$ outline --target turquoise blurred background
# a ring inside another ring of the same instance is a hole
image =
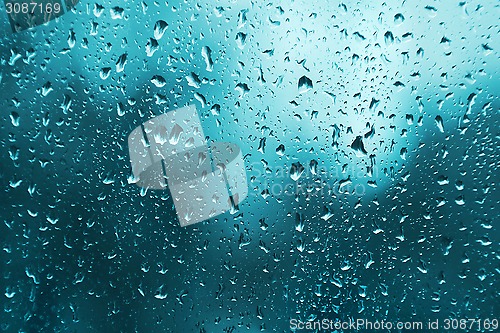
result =
[[[219,332],[290,331],[289,320],[353,319],[362,318],[387,321],[459,318],[498,318],[498,202],[498,138],[499,118],[498,3],[494,1],[449,2],[417,1],[340,3],[328,1],[216,1],[81,2],[69,13],[38,27],[12,35],[3,6],[1,14],[0,72],[1,110],[0,132],[1,244],[3,310],[0,314],[0,330],[9,332]],[[187,228],[179,228],[169,191],[142,191],[133,184],[126,140],[130,132],[144,121],[178,107],[196,104],[209,142],[226,141],[237,143],[244,154],[250,194],[239,210]]]

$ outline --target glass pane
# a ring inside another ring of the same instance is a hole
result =
[[[0,159],[0,243],[1,291],[0,332],[167,332],[348,331],[492,331],[499,328],[499,257],[499,104],[498,3],[494,1],[361,1],[357,2],[307,1],[39,1],[5,1],[0,10]]]

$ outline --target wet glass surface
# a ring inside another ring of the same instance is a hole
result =
[[[499,104],[498,3],[494,1],[361,1],[356,3],[324,1],[128,1],[64,1],[64,15],[15,33],[9,18],[7,0],[0,10],[0,189],[1,332],[215,332],[300,331],[292,323],[359,320],[424,323],[424,332],[430,320],[481,319],[470,331],[492,331],[492,320],[500,318],[499,297]],[[138,187],[130,162],[127,137],[136,127],[168,111],[195,104],[207,143],[232,142],[240,147],[245,166],[249,194],[237,208],[192,226],[180,227],[171,192]]]

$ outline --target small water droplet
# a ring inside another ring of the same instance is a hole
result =
[[[10,115],[12,125],[16,127],[18,127],[20,123],[20,116],[17,112],[13,111],[12,111]]]
[[[212,115],[217,116],[221,115],[220,114],[220,110],[221,106],[218,104],[214,104],[211,108],[210,110],[212,114]]]
[[[440,175],[437,180],[438,184],[442,186],[445,185],[449,184],[449,181],[447,177],[443,175]]]
[[[464,196],[460,195],[462,196],[460,196],[455,199],[455,203],[460,206],[465,205],[465,201]]]
[[[265,152],[266,138],[261,138],[259,144],[259,146],[257,150],[262,153],[264,154]]]
[[[394,37],[391,31],[387,31],[384,35],[384,40],[386,45],[389,45],[393,43],[394,41]]]
[[[167,289],[163,286],[165,285],[161,285],[157,290],[154,297],[158,299],[163,300],[167,298],[168,294],[165,289]]]
[[[282,144],[280,144],[276,149],[276,154],[280,156],[283,156],[285,153],[285,146]]]
[[[334,216],[333,212],[331,212],[329,208],[325,206],[323,208],[323,214],[321,215],[321,219],[325,221],[329,220],[330,218]]]
[[[311,174],[316,175],[317,173],[317,169],[318,163],[315,159],[311,160],[309,165],[311,173]]]
[[[125,113],[125,108],[123,103],[119,102],[117,105],[117,112],[118,116],[123,116]]]
[[[249,86],[245,83],[238,83],[235,88],[235,90],[239,92],[239,97],[241,98],[249,92],[250,90]]]
[[[104,11],[105,8],[101,5],[96,3],[95,2],[93,10],[93,14],[97,17],[100,17]]]
[[[302,214],[298,213],[296,213],[295,223],[295,227],[296,231],[301,232],[303,231],[304,227],[304,216]]]

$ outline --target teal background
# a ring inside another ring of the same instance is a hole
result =
[[[83,0],[68,14],[30,30],[11,35],[3,7],[0,16],[4,34],[0,43],[0,191],[1,295],[0,330],[7,332],[221,332],[290,331],[289,320],[354,319],[421,321],[450,318],[498,318],[499,239],[498,234],[498,136],[499,121],[498,2],[488,1],[422,3],[417,1],[340,3],[328,1],[261,2],[239,1],[99,2],[99,6]],[[209,142],[226,141],[238,143],[245,157],[250,194],[236,215],[226,214],[191,227],[179,228],[169,191],[143,191],[130,182],[132,177],[127,144],[128,133],[145,121],[170,109],[196,103]],[[158,19],[169,23],[156,52],[149,57],[146,50]],[[367,155],[359,154],[351,146],[357,136],[362,136]],[[300,163],[305,170],[296,181],[290,175],[293,163]],[[210,47],[213,69],[208,71],[202,48]],[[310,90],[299,89],[298,82],[303,75],[313,82]],[[157,74],[167,83],[159,88],[150,80]],[[126,66],[120,72],[115,63],[126,54]],[[186,78],[193,73],[200,79],[198,87]],[[115,6],[123,8],[123,16],[113,17]],[[311,173],[311,160],[317,161],[317,174]],[[443,133],[436,124],[437,115],[443,120]],[[281,143],[285,148],[284,154],[276,154]],[[374,135],[365,138],[373,126]]]

